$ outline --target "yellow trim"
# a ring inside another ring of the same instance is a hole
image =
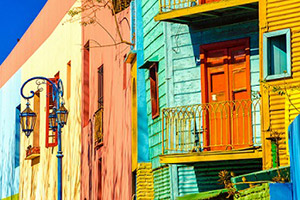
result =
[[[137,159],[138,155],[137,142],[137,137],[138,132],[137,125],[137,63],[135,57],[133,61],[132,59],[131,78],[132,96],[132,171],[135,171],[137,168]]]
[[[240,1],[234,0],[221,0],[223,1],[209,3],[196,6],[192,7],[184,8],[167,12],[164,12],[160,13],[154,17],[154,20],[157,21],[161,21],[175,18],[193,15],[195,14],[207,12],[216,10],[221,9],[233,7],[242,5],[247,4],[259,2],[259,0],[238,0]]]
[[[167,155],[161,155],[160,158],[160,163],[165,163],[163,164],[171,163],[175,164],[184,163],[201,162],[216,161],[233,160],[252,159],[257,159],[262,158],[262,151],[258,150],[249,150],[247,151],[236,151],[220,152],[216,153],[218,152],[205,153],[207,152],[201,153],[187,153]]]

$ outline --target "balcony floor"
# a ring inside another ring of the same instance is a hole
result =
[[[258,19],[258,0],[220,0],[222,1],[199,5],[192,7],[183,8],[169,11],[165,12],[161,12],[153,18],[157,21],[163,21],[179,23],[186,24],[200,28],[208,28],[223,25]]]
[[[262,151],[261,147],[257,148],[251,148],[238,150],[224,151],[216,151],[196,152],[184,153],[170,154],[160,155],[160,163],[169,164],[191,163],[198,162],[220,161],[227,160],[231,160],[252,159],[258,159],[262,158]]]

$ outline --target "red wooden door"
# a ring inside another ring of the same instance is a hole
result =
[[[241,148],[252,145],[251,103],[250,98],[250,80],[249,57],[249,39],[242,39],[239,40],[217,43],[201,46],[201,67],[202,71],[201,75],[202,83],[202,99],[203,103],[207,103],[204,109],[203,117],[204,129],[204,146],[206,150],[225,150]]]
[[[207,51],[206,56],[206,60],[207,74],[206,72],[208,87],[208,103],[205,108],[206,114],[206,130],[208,130],[208,136],[206,140],[210,146],[209,150],[220,150],[226,145],[230,144],[230,129],[230,118],[228,118],[228,108],[222,102],[229,101],[229,96],[228,89],[229,91],[228,58],[227,60],[228,54],[226,47],[225,49],[213,50]]]
[[[252,130],[251,109],[252,104],[251,103],[250,79],[249,60],[249,51],[248,47],[244,46],[239,46],[237,47],[229,48],[229,62],[230,88],[231,98],[230,100],[234,102],[232,106],[232,120],[231,131],[232,129],[231,138],[232,144],[234,148],[241,148],[251,146],[253,142]]]

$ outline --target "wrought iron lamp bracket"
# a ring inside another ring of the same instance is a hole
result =
[[[32,82],[30,81],[36,80],[37,89],[41,92],[42,90],[43,92],[43,88],[39,87],[43,84],[47,84],[45,83],[47,82],[51,84],[53,89],[52,96],[53,100],[55,100],[56,96],[57,93],[61,99],[63,96],[63,84],[61,79],[59,79],[57,84],[56,84],[47,78],[45,77],[39,76],[37,77],[33,77],[29,79],[25,82],[24,83],[21,88],[21,95],[24,99],[28,100],[34,97],[35,92],[34,91],[30,91],[31,95],[27,96],[24,95],[23,90],[27,83]]]

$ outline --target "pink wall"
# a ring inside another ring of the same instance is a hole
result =
[[[89,117],[90,121],[86,127],[82,121],[82,160],[81,199],[97,199],[98,185],[100,178],[102,178],[102,200],[126,200],[131,199],[131,97],[130,74],[130,66],[127,66],[126,86],[123,90],[123,65],[124,55],[129,52],[130,46],[123,44],[116,46],[96,48],[90,48],[90,53],[89,90]],[[98,84],[97,69],[104,64],[104,145],[98,150],[94,150],[93,131],[93,115],[98,107],[97,98],[98,100]],[[114,43],[107,33],[99,25],[88,25],[83,28],[83,40],[82,45],[85,45],[89,40],[91,47],[97,45],[91,40],[95,40],[102,45]],[[101,23],[118,42],[117,34],[113,16],[110,10],[107,9],[97,13]],[[121,27],[121,33],[128,42],[130,37],[130,10],[129,8],[117,15],[118,21]],[[102,158],[102,177],[99,176],[98,167],[99,158]],[[82,90],[87,90],[86,85],[88,84],[83,84]],[[87,100],[82,97],[82,103]],[[82,107],[82,114],[84,113]]]
[[[27,30],[21,39],[0,67],[0,89],[10,78],[27,60],[43,43],[47,39],[57,26],[58,24],[68,11],[75,2],[77,0],[48,0],[44,7],[31,25]]]

